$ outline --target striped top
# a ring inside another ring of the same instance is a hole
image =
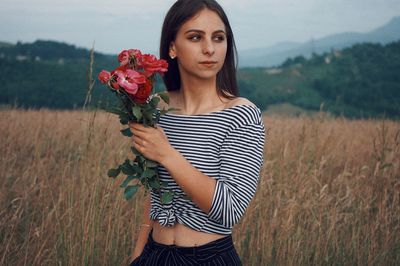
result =
[[[160,180],[168,184],[167,189],[174,191],[174,196],[171,202],[167,204],[161,204],[159,193],[151,192],[151,200],[150,219],[159,221],[162,226],[171,226],[178,222],[198,231],[221,234],[231,234],[232,227],[239,221],[255,193],[261,166],[263,162],[263,152],[265,136],[265,131],[260,109],[250,105],[238,105],[230,108],[204,114],[195,115],[165,114],[159,119],[159,124],[163,129],[171,145],[176,149],[195,167],[204,174],[217,180],[211,208],[208,214],[203,211],[191,201],[185,193],[174,180],[163,166],[158,167]]]

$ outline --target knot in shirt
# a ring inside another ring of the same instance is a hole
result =
[[[162,209],[158,215],[158,218],[160,225],[165,226],[172,226],[174,225],[176,220],[176,216],[174,210],[172,209]]]

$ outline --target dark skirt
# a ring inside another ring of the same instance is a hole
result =
[[[131,262],[130,266],[175,266],[198,265],[217,266],[222,266],[227,265],[231,266],[242,265],[238,255],[233,244],[231,235],[225,237],[200,246],[192,247],[182,247],[174,245],[165,245],[154,241],[152,237],[152,232],[150,232],[147,243],[146,244],[141,255]]]

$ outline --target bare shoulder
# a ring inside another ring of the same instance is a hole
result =
[[[229,108],[239,105],[249,105],[254,107],[258,107],[256,105],[249,100],[243,97],[238,97],[234,99],[229,102],[227,107]]]

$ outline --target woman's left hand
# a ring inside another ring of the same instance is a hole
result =
[[[173,148],[170,144],[162,128],[158,125],[156,128],[150,127],[145,127],[144,125],[137,123],[129,123],[130,129],[133,134],[132,139],[134,143],[134,147],[140,152],[148,159],[161,163],[164,158],[166,158]]]

